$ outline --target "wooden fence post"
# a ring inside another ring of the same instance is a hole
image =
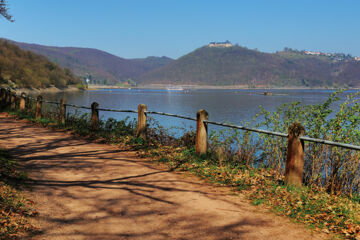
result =
[[[21,110],[25,110],[25,100],[26,94],[23,92],[22,92],[20,97],[19,108]]]
[[[27,112],[31,112],[33,107],[33,102],[31,97],[30,96],[26,96],[25,101],[25,107]]]
[[[10,99],[11,97],[10,101],[11,105],[11,109],[14,110],[16,107],[16,93],[11,93],[11,95]]]
[[[6,94],[6,101],[5,99],[6,104],[5,104],[7,108],[11,103],[11,90],[9,89],[7,89]]]
[[[59,123],[64,124],[65,124],[66,108],[66,99],[62,98],[60,101],[59,117]]]
[[[91,112],[92,110],[91,119],[91,129],[93,130],[97,130],[99,126],[99,113],[98,108],[99,104],[97,102],[93,102],[91,105]]]
[[[14,105],[15,109],[17,109],[19,108],[20,99],[20,96],[15,93],[14,92],[15,100],[15,107]]]
[[[40,119],[42,116],[42,99],[43,99],[41,95],[40,94],[37,98],[36,107],[35,113],[35,117],[36,119]]]
[[[197,112],[197,124],[196,133],[195,152],[198,154],[205,154],[207,151],[207,123],[204,122],[204,120],[208,120],[208,114],[205,110],[201,109]]]
[[[142,139],[146,140],[146,115],[145,111],[147,110],[147,106],[145,104],[142,104],[138,105],[138,120],[137,131],[136,135],[137,137],[141,137]]]
[[[0,93],[0,97],[1,105],[5,105],[6,95],[6,90],[3,88],[1,88]]]
[[[19,107],[21,96],[15,93],[15,108],[18,109],[19,109]]]
[[[305,131],[304,127],[299,123],[292,123],[288,130],[289,137],[288,135],[288,144],[287,155],[285,175],[285,183],[291,185],[302,186],[303,175],[304,167],[304,141],[299,139],[300,136],[304,135]]]

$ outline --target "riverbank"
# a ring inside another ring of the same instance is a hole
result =
[[[90,85],[88,90],[109,89],[156,89],[165,90],[169,88],[169,86],[178,86],[184,89],[195,90],[232,90],[240,89],[249,90],[336,90],[339,88],[319,87],[299,87],[295,86],[291,87],[287,86],[288,87],[277,87],[259,86],[255,87],[257,88],[252,88],[247,85],[234,85],[224,86],[202,85],[192,85],[188,84],[180,85],[158,84],[148,84],[144,85],[139,85],[135,87],[127,87],[119,86],[113,85],[115,86],[101,85]],[[348,88],[351,89],[360,89],[360,88]]]
[[[79,91],[81,90],[77,87],[72,85],[73,86],[68,86],[64,88],[58,88],[54,86],[53,86],[46,88],[39,88],[41,89],[34,88],[18,88],[12,89],[17,93],[15,94],[20,94],[24,92],[25,94],[30,95],[35,95],[43,93],[49,93],[68,92],[74,92]],[[4,85],[0,85],[1,88],[7,88],[10,86]]]
[[[71,143],[71,137],[61,140],[51,137],[54,144],[40,142],[52,134],[48,133],[40,140],[34,138],[39,136],[41,129],[31,131],[36,133],[32,139],[37,144],[20,142],[24,146],[38,144],[42,152],[35,150],[34,153],[40,153],[39,164],[44,167],[45,172],[51,167],[61,166],[51,176],[58,176],[61,169],[66,171],[73,170],[72,176],[84,176],[79,170],[84,167],[85,172],[97,177],[93,184],[88,179],[72,181],[62,189],[58,188],[70,180],[54,180],[61,185],[52,185],[54,178],[49,182],[51,186],[56,187],[62,195],[70,186],[79,187],[78,182],[90,183],[90,187],[93,191],[100,183],[103,190],[109,188],[113,191],[122,187],[122,183],[118,186],[114,183],[107,180],[99,181],[98,175],[91,173],[85,163],[90,158],[99,157],[107,161],[103,163],[96,160],[99,165],[110,164],[112,169],[116,171],[106,179],[122,179],[117,168],[114,168],[115,164],[125,165],[130,162],[119,154],[130,150],[138,152],[134,164],[145,164],[140,159],[148,159],[163,166],[167,167],[167,171],[185,172],[200,176],[208,184],[212,183],[216,186],[229,189],[229,194],[242,196],[253,205],[257,205],[270,216],[276,217],[268,212],[270,210],[279,215],[287,216],[310,227],[328,234],[332,232],[342,234],[344,238],[356,240],[360,235],[360,221],[358,213],[360,208],[358,195],[354,195],[350,198],[343,195],[330,195],[325,189],[314,186],[299,188],[284,185],[283,175],[273,168],[255,168],[245,163],[251,154],[252,141],[249,146],[243,141],[242,150],[233,158],[226,154],[222,157],[210,149],[207,155],[199,156],[194,153],[194,135],[190,132],[179,139],[170,138],[158,129],[148,129],[149,139],[145,141],[134,136],[135,126],[132,122],[111,120],[102,123],[96,131],[91,129],[90,119],[73,116],[69,116],[65,125],[56,125],[56,120],[28,118],[33,122],[53,128],[64,128],[87,138],[102,142],[111,143],[121,149],[113,156],[101,156],[102,152],[95,155],[96,147],[90,146],[88,140],[85,147],[80,144]],[[146,192],[150,191],[158,199],[169,201],[181,206],[182,204],[156,194],[153,187],[149,189],[142,189]],[[145,183],[126,184],[126,189],[137,192],[130,186],[139,187]],[[66,142],[66,146],[70,146],[71,153],[59,152],[64,150],[64,146],[60,146],[61,142]],[[54,148],[54,153],[48,154],[42,146],[49,146]],[[2,132],[6,135],[13,134],[19,137],[19,133],[14,132],[15,127],[11,127],[12,132]],[[30,113],[11,112],[20,117],[26,117]],[[46,166],[43,155],[47,155],[46,159],[51,159],[50,167]],[[123,168],[127,171],[123,178],[128,180],[127,174],[133,175],[129,173],[128,168]],[[75,145],[79,147],[82,152],[78,153],[74,150]],[[86,192],[87,188],[83,189],[73,189],[78,192]],[[83,161],[78,157],[87,156],[87,153],[91,154]],[[63,160],[68,155],[73,163]],[[271,150],[272,160],[276,156],[275,151]],[[144,182],[155,184],[153,180],[148,179]],[[160,184],[165,184],[164,180],[160,178]],[[12,119],[7,122],[16,124]],[[74,192],[64,195],[73,196]],[[63,203],[72,199],[63,199]],[[70,216],[79,217],[69,212]],[[77,194],[76,199],[83,198]],[[240,208],[241,216],[245,214]],[[81,166],[73,167],[80,162]],[[103,146],[100,151],[106,151]],[[73,181],[77,185],[70,185]],[[72,218],[65,220],[72,222]],[[142,178],[135,177],[138,181]],[[173,179],[169,184],[174,184]],[[324,234],[322,239],[327,239]],[[6,127],[4,123],[0,127]],[[26,127],[20,127],[23,131]],[[19,147],[13,147],[18,151]],[[136,166],[138,172],[140,166]],[[107,182],[112,186],[106,186]],[[172,194],[176,190],[170,190]],[[243,207],[248,209],[250,205]],[[68,205],[65,209],[71,209]],[[81,216],[87,215],[81,212]],[[169,179],[170,175],[164,178]],[[116,161],[111,163],[111,159]],[[58,165],[55,161],[60,161]],[[211,207],[216,206],[211,203]],[[123,164],[120,160],[124,160]]]

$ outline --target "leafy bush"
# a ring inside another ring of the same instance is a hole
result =
[[[294,122],[300,122],[306,130],[306,135],[310,137],[351,144],[360,145],[360,122],[358,97],[359,93],[347,95],[345,101],[341,102],[339,96],[343,91],[334,92],[323,104],[301,106],[299,102],[289,104],[285,104],[278,108],[276,112],[271,113],[263,109],[257,116],[265,119],[256,126],[259,127],[264,127],[269,130],[281,132],[286,132],[290,124]],[[337,147],[332,147],[328,145],[313,143],[306,143],[305,152],[305,168],[304,183],[307,185],[315,185],[326,188],[330,193],[345,193],[351,195],[355,192],[359,192],[359,188],[360,152]],[[260,160],[266,166],[274,168],[283,174],[285,166],[286,143],[283,139],[262,134],[259,139],[262,153]],[[332,107],[338,107],[338,112],[333,112]]]

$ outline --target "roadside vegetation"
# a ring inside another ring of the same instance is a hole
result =
[[[0,239],[18,239],[38,229],[32,225],[29,218],[37,214],[33,207],[34,203],[26,197],[22,191],[25,185],[26,176],[25,173],[19,170],[17,164],[6,151],[0,149]]]
[[[57,124],[57,112],[53,110],[44,111],[43,119],[36,120],[34,116],[33,104],[28,104],[28,110],[21,112],[8,110],[9,113],[21,118],[26,118],[35,123],[50,127],[70,130],[79,135],[99,139],[108,143],[115,144],[124,149],[138,150],[141,156],[150,157],[159,164],[164,164],[175,171],[188,171],[211,182],[232,187],[235,193],[241,192],[255,205],[261,205],[278,214],[288,216],[296,221],[304,223],[311,228],[328,233],[334,233],[341,238],[354,239],[360,239],[360,152],[314,143],[306,143],[305,152],[304,187],[285,186],[284,177],[287,139],[262,134],[258,135],[249,132],[227,129],[209,134],[209,149],[207,154],[199,156],[194,153],[195,131],[184,130],[183,137],[175,137],[169,130],[162,127],[152,118],[148,123],[147,140],[135,136],[137,123],[135,119],[128,118],[121,120],[109,119],[100,122],[97,130],[91,130],[90,114],[68,113],[65,124]],[[244,125],[253,125],[257,127],[279,132],[286,132],[289,125],[294,122],[299,122],[306,128],[306,136],[357,145],[360,145],[360,106],[358,102],[358,94],[348,95],[343,101],[344,91],[333,93],[323,104],[303,106],[298,102],[283,105],[274,112],[269,112],[262,108],[254,118],[254,123],[244,123]],[[337,110],[333,112],[334,106]]]

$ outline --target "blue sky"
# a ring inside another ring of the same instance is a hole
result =
[[[8,22],[4,18],[0,18],[0,37],[8,38],[17,41],[55,46],[69,46],[97,48],[124,58],[139,58],[149,56],[166,56],[177,58],[213,41],[223,41],[227,40],[252,49],[257,48],[261,51],[272,52],[288,47],[299,49],[329,52],[342,52],[356,56],[360,56],[360,1],[356,0],[240,0],[229,1],[221,0],[102,0],[7,0],[10,9],[9,13],[15,17],[15,23]]]

